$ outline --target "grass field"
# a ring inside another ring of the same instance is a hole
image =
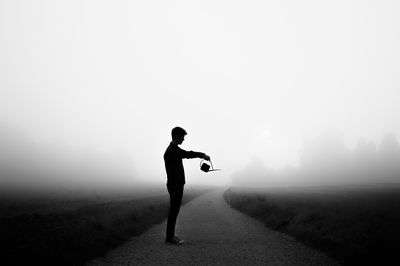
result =
[[[380,186],[358,187],[347,187],[282,188],[268,189],[231,188],[225,192],[224,196],[226,201],[233,207],[244,213],[261,221],[268,227],[288,234],[300,241],[315,248],[319,249],[345,265],[399,265],[400,257],[400,186]]]
[[[162,222],[167,216],[169,205],[169,197],[164,187],[163,188],[126,189],[122,191],[109,191],[105,190],[93,192],[83,191],[68,191],[46,194],[41,193],[7,196],[2,196],[0,200],[0,245],[2,265],[83,265],[86,261],[102,255],[106,252],[133,237],[139,235],[155,224]],[[183,204],[207,191],[207,188],[194,188],[185,190]]]

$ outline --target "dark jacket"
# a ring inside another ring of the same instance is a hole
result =
[[[164,154],[164,159],[167,176],[167,184],[172,185],[183,186],[185,183],[185,176],[184,169],[182,161],[183,158],[202,158],[205,154],[200,152],[186,151],[175,145],[171,143],[167,148]]]

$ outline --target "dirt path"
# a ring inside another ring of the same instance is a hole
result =
[[[167,245],[164,243],[166,222],[152,228],[144,234],[131,240],[131,241],[112,251],[106,257],[92,261],[89,265],[337,265],[337,263],[326,256],[305,246],[286,235],[270,230],[257,221],[244,215],[228,206],[222,197],[224,190],[215,190],[198,197],[185,205],[181,210],[177,224],[176,235],[185,240],[184,245],[180,246]]]

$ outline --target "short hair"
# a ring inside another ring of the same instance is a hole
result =
[[[174,140],[180,137],[187,135],[187,133],[183,128],[179,127],[174,127],[176,128],[173,128],[171,132],[172,138]]]

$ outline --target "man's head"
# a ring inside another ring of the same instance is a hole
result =
[[[187,135],[187,133],[183,128],[179,127],[176,127],[172,129],[171,133],[173,142],[175,142],[177,144],[182,144],[182,143],[184,140],[185,135]]]

